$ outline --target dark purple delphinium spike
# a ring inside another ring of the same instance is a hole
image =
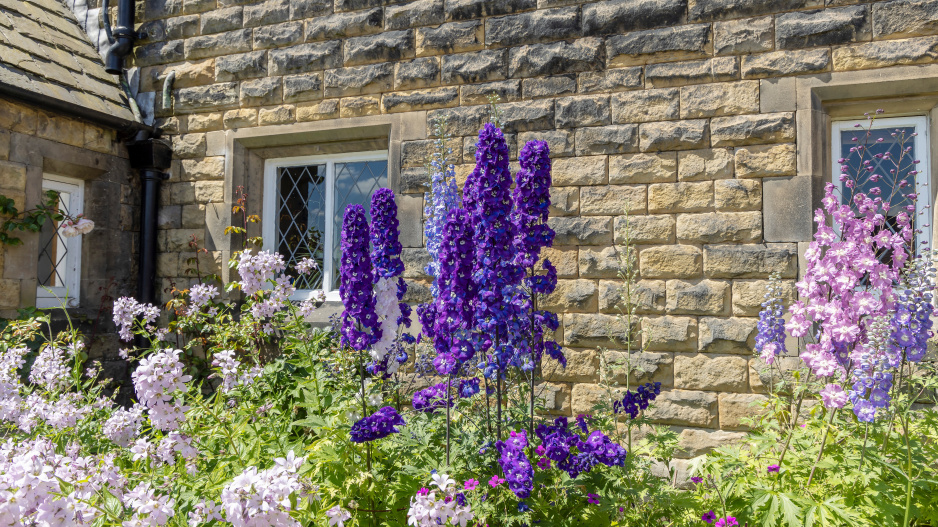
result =
[[[533,488],[533,468],[524,451],[527,444],[526,430],[519,432],[511,431],[508,441],[498,441],[495,445],[500,455],[499,462],[510,490],[521,500],[529,497]]]
[[[347,207],[344,215],[341,244],[342,251],[340,273],[340,294],[344,307],[342,322],[340,344],[363,352],[380,338],[380,330],[375,308],[375,299],[373,289],[373,272],[371,259],[369,253],[369,228],[362,205],[354,204]]]
[[[401,258],[402,246],[399,240],[400,233],[397,207],[393,191],[387,188],[380,188],[372,195],[371,208],[372,227],[370,231],[372,247],[371,256],[375,271],[375,279],[398,277],[397,292],[398,300],[402,300],[407,288],[406,283],[403,279],[404,265]],[[411,308],[408,304],[400,301],[401,316],[397,323],[410,327]]]
[[[553,245],[554,231],[547,224],[550,204],[551,166],[548,143],[541,141],[529,141],[522,149],[519,156],[520,169],[516,175],[516,184],[513,194],[515,207],[512,213],[512,219],[516,229],[514,244],[516,250],[515,262],[523,268],[533,268],[539,258],[541,249]]]
[[[588,435],[586,440],[582,440],[579,435],[571,430],[566,418],[560,417],[555,420],[554,425],[537,425],[536,434],[541,442],[546,457],[556,463],[558,468],[567,472],[571,478],[576,478],[579,474],[589,472],[597,463],[609,466],[621,466],[624,462],[627,454],[624,448],[613,442],[604,434],[598,430],[588,433],[588,429],[582,432]],[[578,425],[586,423],[578,418]]]
[[[386,437],[391,434],[399,432],[398,426],[402,426],[406,424],[404,420],[393,407],[387,406],[382,408],[373,414],[358,421],[352,426],[350,434],[352,442],[359,443],[368,442]]]
[[[475,352],[470,333],[473,327],[474,313],[475,285],[472,279],[472,274],[474,259],[474,249],[472,228],[469,216],[463,209],[455,209],[449,213],[443,231],[439,254],[440,260],[437,280],[438,295],[433,312],[434,316],[433,323],[434,344],[437,354],[437,358],[434,363],[438,372],[443,375],[453,374],[461,364],[471,359]]]
[[[623,412],[627,414],[630,419],[635,419],[641,411],[647,409],[651,402],[655,400],[660,393],[661,386],[660,382],[649,383],[639,386],[635,392],[628,390],[620,401],[615,401],[613,405],[613,410],[616,414]]]

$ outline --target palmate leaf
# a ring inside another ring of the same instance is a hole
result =
[[[815,527],[816,524],[820,527],[847,525],[854,527],[858,527],[865,524],[860,517],[844,507],[843,502],[843,497],[839,496],[827,498],[824,502],[816,503],[807,508],[805,515],[804,527]]]
[[[795,502],[796,498],[782,492],[768,489],[761,489],[754,492],[755,499],[751,505],[752,510],[756,511],[763,527],[774,527],[780,524],[789,527],[802,527],[803,509]]]

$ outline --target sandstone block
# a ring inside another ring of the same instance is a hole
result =
[[[739,66],[735,57],[718,57],[711,59],[698,60],[646,65],[645,77],[646,84],[655,87],[679,86],[689,84],[720,82],[732,81],[739,79]]]
[[[577,217],[549,218],[549,226],[555,230],[555,238],[554,243],[558,245],[607,245],[612,243],[611,217]]]
[[[568,75],[560,75],[542,78],[524,79],[522,82],[522,92],[524,99],[535,99],[549,97],[554,97],[573,94],[577,92],[577,83],[575,75],[572,74]]]
[[[754,348],[758,320],[754,318],[727,318],[701,317],[699,321],[699,345],[701,351],[716,353],[731,353],[747,355],[751,355]]]
[[[241,109],[226,111],[223,118],[224,127],[227,129],[234,129],[246,127],[256,126],[258,113],[257,109]]]
[[[676,228],[678,242],[695,243],[746,242],[757,242],[762,240],[762,214],[760,210],[751,212],[713,212],[698,214],[678,214]]]
[[[305,39],[309,42],[338,39],[382,32],[383,14],[381,7],[362,11],[336,13],[323,16],[318,16],[306,21]]]
[[[423,88],[438,85],[440,81],[440,66],[439,59],[435,57],[425,57],[409,61],[399,62],[395,66],[394,89],[401,90]]]
[[[774,12],[782,12],[814,5],[824,5],[821,0],[779,0],[769,3],[758,0],[688,0],[688,19],[693,21],[702,20],[717,20],[758,15]]]
[[[595,413],[597,406],[603,405],[607,406],[610,404],[609,395],[604,388],[595,384],[577,383],[572,386],[572,399],[571,410],[574,416],[584,414],[591,414]],[[612,397],[621,398],[624,392],[622,389],[617,389],[612,392]]]
[[[676,354],[674,359],[675,385],[682,388],[710,391],[739,392],[748,390],[748,359],[737,355],[685,354]]]
[[[526,44],[533,44],[580,37],[580,21],[579,10],[576,6],[551,9],[542,9],[519,14],[487,19],[485,25],[485,38],[487,47],[505,47]]]
[[[281,83],[281,79],[277,77],[268,77],[266,78],[254,79],[241,82],[240,87],[240,103],[241,107],[248,106],[273,105],[282,102],[283,96]]]
[[[608,93],[619,92],[642,87],[642,66],[609,69],[579,73],[578,77],[579,89],[580,93]]]
[[[444,107],[455,106],[458,102],[459,93],[457,87],[446,87],[385,94],[382,98],[382,104],[385,113],[389,113],[424,110]]]
[[[792,176],[796,174],[796,148],[794,144],[755,146],[737,149],[735,156],[735,169],[737,177],[742,178],[775,177],[782,176]]]
[[[708,146],[710,135],[710,125],[706,119],[697,120],[669,121],[649,123],[642,123],[639,128],[640,136],[640,147],[643,152],[667,150],[683,150],[699,148]]]
[[[362,65],[401,60],[415,57],[415,50],[414,35],[412,31],[386,31],[380,34],[348,38],[342,43],[346,66]]]
[[[607,350],[605,354],[607,365],[610,371],[612,380],[625,387],[627,381],[630,387],[649,382],[661,382],[663,388],[671,387],[673,383],[673,361],[672,354],[667,352],[632,352],[630,357],[626,351]]]
[[[934,0],[893,0],[876,4],[872,6],[873,33],[874,39],[881,39],[887,37],[893,38],[907,36],[921,36],[935,34],[938,30],[938,3]]]
[[[426,251],[419,248],[403,248],[401,255],[402,261],[404,264],[405,270],[403,274],[404,278],[417,278],[424,279],[429,278],[425,271],[426,266],[430,263],[430,255]]]
[[[568,186],[603,185],[607,183],[607,161],[606,156],[587,156],[567,159],[552,160],[552,182],[554,186]]]
[[[175,72],[174,88],[179,88],[210,84],[214,81],[214,59],[207,59],[201,61],[172,65],[141,68],[141,91],[161,91],[164,80],[170,70]]]
[[[797,249],[796,244],[778,243],[780,244],[750,245],[708,245],[704,247],[704,271],[706,276],[716,278],[763,278],[774,272],[780,272],[784,278],[794,278],[797,273]]]
[[[284,105],[272,108],[259,108],[258,121],[259,126],[263,126],[292,123],[296,121],[296,110],[294,105]]]
[[[416,54],[421,57],[432,55],[448,54],[480,50],[484,45],[482,41],[483,37],[483,26],[480,20],[474,21],[450,23],[441,25],[437,28],[420,28],[416,30]]]
[[[463,85],[459,87],[461,105],[488,104],[489,98],[492,94],[497,95],[500,102],[511,102],[521,100],[521,81],[517,80],[506,80],[480,84]]]
[[[640,31],[609,37],[606,42],[608,67],[626,66],[642,64],[651,59],[657,62],[706,57],[711,44],[711,27],[708,23],[697,25],[687,25]]]
[[[638,151],[638,127],[634,125],[613,125],[609,126],[594,126],[577,129],[575,135],[576,155],[583,156],[602,154],[615,154],[633,152]]]
[[[719,55],[732,54],[745,54],[769,51],[774,48],[772,17],[767,15],[766,17],[752,18],[714,23],[714,52]]]
[[[200,114],[193,114],[188,116],[188,132],[203,132],[219,130],[223,127],[223,113],[219,112],[214,113]]]
[[[301,105],[297,105],[296,114],[297,121],[302,122],[336,118],[339,116],[339,106],[337,98],[318,102]]]
[[[662,392],[646,412],[646,416],[657,423],[681,426],[688,426],[713,427],[717,426],[718,402],[716,394],[704,392],[677,389]]]
[[[286,47],[300,43],[303,39],[303,26],[302,22],[297,21],[256,28],[253,33],[254,43],[254,49],[262,49],[280,47]]]
[[[461,107],[431,111],[427,113],[428,125],[428,130],[432,130],[432,123],[438,119],[446,119],[448,128],[454,136],[477,136],[480,129],[490,118],[490,109],[484,105]]]
[[[639,252],[639,265],[642,278],[692,278],[701,276],[703,269],[703,258],[701,250],[697,247],[686,245],[669,245],[667,246],[656,246],[645,248]]]
[[[589,71],[603,69],[603,44],[601,39],[595,38],[585,38],[567,42],[557,42],[546,44],[533,44],[510,49],[508,75],[513,78],[519,78],[561,74]]]
[[[677,176],[680,181],[696,181],[719,180],[733,177],[734,155],[730,149],[703,149],[678,153],[678,165]]]
[[[376,96],[360,96],[358,97],[347,97],[339,100],[340,104],[339,115],[344,118],[358,117],[372,115],[379,115],[381,112],[380,101],[380,97]]]
[[[749,79],[754,78],[776,77],[820,72],[828,70],[831,62],[831,52],[827,49],[818,49],[814,50],[794,50],[770,52],[756,55],[749,55],[742,57],[741,69],[743,78]]]
[[[586,35],[602,35],[620,33],[656,27],[668,26],[681,23],[686,4],[685,0],[662,0],[649,3],[639,0],[615,0],[589,3],[583,5],[583,30]]]
[[[622,287],[624,283],[620,280],[600,280],[598,294],[600,312],[613,314],[625,311],[628,303],[634,306],[637,314],[663,314],[665,309],[666,289],[666,283],[662,280],[641,280],[637,282],[631,293],[631,299],[624,298],[625,293]]]
[[[767,401],[767,397],[757,394],[725,393],[719,395],[720,425],[722,429],[749,431],[755,419],[766,411],[764,405]]]
[[[610,102],[608,96],[597,95],[595,96],[583,96],[559,98],[555,100],[555,124],[557,128],[589,127],[610,124]]]
[[[535,397],[539,400],[538,405],[543,406],[544,412],[549,415],[570,415],[571,399],[571,384],[542,382],[535,389]]]
[[[760,358],[752,358],[749,362],[749,378],[752,391],[758,393],[768,393],[775,392],[790,393],[790,388],[795,381],[794,373],[800,371],[801,379],[804,379],[807,373],[807,368],[799,357],[791,357],[781,356],[776,358],[771,368]],[[806,406],[811,401],[805,401]]]
[[[485,50],[476,52],[451,55],[445,55],[441,60],[442,83],[446,85],[453,84],[463,84],[483,82],[505,79],[507,74],[505,58],[506,54],[505,50]]]
[[[544,130],[546,131],[526,132],[522,132],[517,135],[518,144],[525,145],[531,141],[543,141],[548,144],[551,158],[568,157],[574,155],[574,132],[571,130]]]
[[[544,309],[556,312],[573,313],[583,313],[596,312],[598,304],[597,285],[595,281],[591,280],[577,279],[579,280],[558,280],[555,291],[544,298],[539,304]]]
[[[505,0],[497,2],[492,2],[485,0],[451,0],[446,3],[446,14],[447,20],[459,20],[474,19],[491,16],[496,16],[508,14],[534,9],[537,5],[536,0]]]
[[[675,242],[675,220],[673,215],[632,215],[628,216],[619,216],[615,218],[614,233],[616,244],[663,244]]]
[[[778,49],[787,49],[837,45],[869,38],[871,32],[869,7],[865,5],[857,5],[836,8],[802,11],[781,14],[776,18],[775,27],[776,45]]]
[[[222,56],[215,59],[215,81],[229,81],[266,76],[267,72],[267,53],[264,51],[255,51],[247,53],[234,55]]]
[[[388,6],[385,10],[385,29],[392,30],[399,30],[419,26],[439,25],[444,22],[444,0],[419,0],[408,4]]]
[[[301,44],[293,47],[269,50],[269,70],[271,75],[285,75],[341,67],[342,59],[341,46],[338,41],[330,41],[331,42]]]
[[[567,313],[563,315],[564,341],[565,346],[581,347],[606,346],[613,342],[624,342],[628,330],[623,322],[619,321],[615,316],[600,314],[585,314]]]
[[[563,247],[556,245],[549,248],[544,248],[541,253],[542,261],[546,259],[551,261],[557,270],[558,278],[575,278],[578,274],[578,251],[577,247]]]
[[[243,29],[221,33],[190,38],[185,41],[185,58],[189,60],[228,55],[251,51],[253,43],[251,29]]]
[[[778,112],[780,113],[718,117],[711,120],[710,131],[713,146],[734,146],[769,143],[791,142],[794,138],[795,134],[793,114],[788,112]]]
[[[618,248],[614,246],[601,248],[585,247],[581,247],[579,251],[579,276],[583,278],[616,278],[619,272],[620,254]]]
[[[195,201],[202,203],[221,202],[224,200],[224,181],[196,181],[194,184]]]
[[[762,189],[760,181],[748,179],[727,179],[714,181],[714,205],[717,211],[762,211]]]
[[[833,65],[835,70],[842,71],[884,67],[896,65],[926,64],[935,62],[938,57],[938,37],[922,37],[912,39],[883,41],[840,47],[835,50],[833,56]]]
[[[319,99],[323,98],[323,80],[322,73],[306,73],[304,74],[283,76],[283,98],[285,102],[298,102]]]
[[[728,312],[729,306],[729,283],[704,279],[699,281],[667,280],[667,302],[666,309],[669,314],[704,314],[719,315]]]
[[[425,140],[409,141],[402,143],[401,158],[402,167],[425,167],[427,161],[436,149],[435,144],[435,140]],[[460,140],[455,138],[447,140],[445,146],[452,151],[453,158],[458,159],[461,153],[461,145]],[[426,179],[426,170],[424,170],[423,175]]]
[[[219,110],[227,108],[236,108],[238,104],[238,83],[232,82],[228,83],[219,83],[206,86],[198,86],[176,90],[174,107],[175,111],[182,112],[204,110]]]
[[[737,316],[757,316],[762,309],[761,305],[765,300],[765,296],[769,282],[766,280],[734,280],[732,286],[732,300],[733,314]],[[786,305],[791,305],[795,300],[797,295],[793,281],[782,281],[783,300]]]
[[[599,381],[599,363],[596,349],[587,349],[565,348],[563,351],[567,360],[566,368],[561,367],[559,363],[553,360],[547,360],[543,362],[543,377],[552,382],[595,383]]]
[[[638,154],[609,157],[609,182],[614,184],[623,183],[650,183],[671,182],[675,181],[677,166],[677,154],[672,152],[656,154]]]
[[[738,432],[732,432],[721,430],[705,430],[688,428],[681,431],[678,437],[678,442],[675,456],[691,458],[707,454],[720,447],[740,442],[745,438],[745,434]],[[720,424],[722,427],[722,418]]]
[[[394,66],[390,63],[384,63],[357,67],[349,67],[326,71],[324,75],[324,96],[329,97],[337,97],[353,95],[361,95],[385,92],[390,90],[393,84]]]
[[[669,120],[679,118],[680,91],[672,87],[671,89],[656,89],[619,93],[612,96],[612,120],[616,123],[637,123]]]
[[[185,55],[185,46],[183,40],[173,40],[164,42],[157,42],[141,46],[134,49],[134,57],[136,66],[143,67],[180,61],[184,59]]]
[[[648,213],[696,212],[698,211],[713,210],[713,182],[706,181],[704,182],[687,182],[651,184],[648,188]]]
[[[27,174],[26,165],[20,163],[0,161],[0,188],[19,191],[25,191],[26,187],[26,180]]]
[[[579,207],[579,187],[554,187],[552,186],[550,190],[550,197],[551,201],[550,216],[573,216],[578,215]]]
[[[402,301],[412,304],[426,303],[432,300],[430,288],[428,282],[413,280],[405,280],[407,287],[407,291]]]
[[[210,180],[220,180],[224,179],[224,172],[225,160],[224,156],[213,156],[194,159],[182,159],[180,165],[181,169],[180,174],[180,180],[185,181]]]
[[[607,215],[638,214],[643,213],[646,209],[646,187],[642,185],[608,185],[606,186],[589,186],[581,188],[580,197],[580,214],[585,216],[594,215]]]
[[[211,10],[202,15],[200,20],[201,26],[200,30],[202,35],[206,35],[212,33],[217,33],[241,28],[242,24],[242,15],[243,7],[234,7]]]
[[[759,113],[759,81],[741,81],[740,82],[689,86],[681,88],[680,102],[681,114],[682,119],[753,113]]]
[[[552,100],[539,100],[539,101],[511,103],[500,105],[502,128],[507,132],[519,132],[539,130],[548,130],[554,128],[554,105]]]
[[[160,22],[165,22],[165,38],[168,40],[188,38],[199,34],[200,18],[198,15],[187,15],[166,19]],[[142,30],[147,32],[147,29]]]

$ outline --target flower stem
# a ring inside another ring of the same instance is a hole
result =
[[[833,420],[837,412],[837,409],[833,409],[830,414],[828,421],[823,434],[819,452],[813,465],[805,488],[809,488],[816,470],[817,466],[821,459],[825,448],[828,435]]]
[[[446,403],[446,464],[448,468],[450,465],[451,433],[451,406],[452,402],[451,395],[451,389],[452,375],[449,375],[447,380]]]

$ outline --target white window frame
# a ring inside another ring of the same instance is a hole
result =
[[[923,115],[912,115],[899,117],[883,117],[875,119],[872,129],[894,128],[914,126],[917,134],[912,138],[916,157],[921,161],[916,167],[917,172],[916,176],[915,191],[919,196],[916,202],[916,212],[913,219],[915,228],[921,230],[920,239],[927,241],[930,249],[932,240],[931,213],[932,200],[930,159],[931,155],[930,144],[928,138],[930,134],[928,117]],[[838,184],[837,177],[842,170],[838,160],[842,158],[842,146],[841,136],[843,131],[855,131],[860,134],[866,128],[860,119],[833,121],[831,132],[832,174],[834,185]],[[861,124],[865,128],[856,128],[857,123]],[[920,246],[916,242],[916,250]]]
[[[276,215],[280,195],[278,187],[278,168],[322,164],[326,165],[326,206],[325,215],[326,221],[324,237],[326,241],[323,248],[324,259],[322,273],[322,290],[298,290],[290,297],[293,302],[316,298],[323,294],[327,301],[341,301],[339,290],[330,289],[338,269],[333,269],[333,252],[335,205],[335,163],[346,163],[376,161],[389,161],[388,151],[370,151],[349,153],[290,157],[264,160],[264,191],[262,224],[263,250],[274,252],[278,250]]]
[[[63,307],[79,307],[82,251],[82,235],[66,238],[64,244],[66,250],[65,271],[63,275],[65,286],[48,287],[37,285],[36,307],[45,309]],[[43,195],[48,189],[69,194],[69,214],[74,217],[83,212],[84,194],[84,180],[49,174],[43,174],[42,189]]]

